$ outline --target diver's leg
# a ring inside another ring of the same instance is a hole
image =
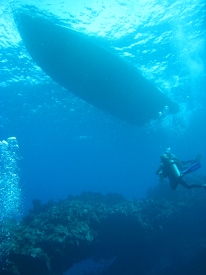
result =
[[[200,184],[193,184],[189,185],[181,178],[180,177],[179,183],[183,186],[188,189],[197,188],[204,188],[204,185]]]
[[[174,190],[176,189],[178,184],[178,180],[174,179],[169,179],[171,188]]]

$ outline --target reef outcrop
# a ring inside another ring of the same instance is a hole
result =
[[[160,189],[150,192],[147,199],[137,200],[127,200],[117,194],[109,194],[105,195],[93,193],[83,193],[79,196],[56,202],[50,201],[44,204],[37,200],[33,200],[33,210],[20,221],[18,225],[9,223],[8,227],[9,237],[5,238],[2,231],[1,238],[6,240],[1,244],[2,249],[1,274],[10,275],[59,275],[64,273],[75,263],[91,258],[97,261],[101,259],[114,259],[109,267],[102,270],[101,274],[206,274],[206,221],[205,217],[206,211],[206,191],[194,190],[178,192],[169,191],[162,196]],[[199,273],[193,272],[199,269]]]

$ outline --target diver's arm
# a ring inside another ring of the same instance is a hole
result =
[[[163,163],[161,161],[158,168],[156,171],[156,175],[160,175],[159,174],[161,171],[163,167]]]

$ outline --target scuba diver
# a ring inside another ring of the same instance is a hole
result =
[[[163,179],[168,177],[169,179],[170,185],[173,190],[175,190],[180,183],[183,186],[188,189],[197,188],[205,188],[206,190],[206,184],[193,184],[189,185],[182,179],[185,175],[195,171],[201,167],[200,161],[201,155],[197,155],[195,160],[181,161],[173,154],[170,153],[170,148],[168,148],[166,152],[162,155],[161,156],[161,161],[155,175],[159,175],[160,179],[160,181],[163,181]],[[189,166],[185,167],[185,164],[190,164]]]

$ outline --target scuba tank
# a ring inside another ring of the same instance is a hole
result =
[[[177,167],[177,165],[176,165],[174,160],[171,160],[169,161],[172,172],[175,177],[176,178],[180,177],[181,174],[180,173],[179,169]]]
[[[181,174],[178,168],[178,164],[181,164],[177,158],[176,159],[175,155],[167,153],[163,153],[165,154],[161,155],[161,161],[162,161],[164,166],[163,171],[163,177],[172,177],[177,178],[181,176]]]

